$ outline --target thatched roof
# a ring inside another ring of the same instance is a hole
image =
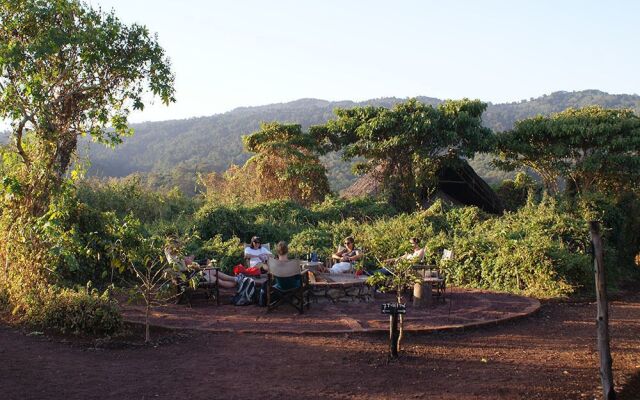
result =
[[[487,212],[499,214],[503,212],[504,209],[501,201],[496,194],[491,188],[473,169],[468,163],[464,162],[460,166],[454,167],[443,167],[438,173],[438,189],[434,197],[441,198],[450,203],[465,205],[475,205]],[[341,197],[349,198],[368,196],[377,196],[380,192],[380,180],[375,172],[366,174],[361,177],[349,187],[340,192]],[[428,199],[426,203],[431,203],[435,199]]]

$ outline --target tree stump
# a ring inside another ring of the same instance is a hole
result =
[[[426,283],[422,282],[423,283],[415,283],[413,291],[413,306],[416,308],[422,308],[427,306],[431,304],[432,298],[432,292],[430,283]]]

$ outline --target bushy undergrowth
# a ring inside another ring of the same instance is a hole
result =
[[[0,305],[4,309],[11,312],[21,321],[37,328],[53,329],[65,333],[103,335],[118,332],[122,326],[122,318],[116,303],[110,296],[108,291],[101,292],[91,287],[66,288],[57,286],[34,285],[30,288],[12,289],[6,286],[6,282],[1,282],[0,287]],[[18,297],[12,299],[11,292]]]
[[[40,277],[23,272],[3,278],[0,284],[0,306],[11,309],[27,322],[71,332],[110,333],[122,324],[116,305],[107,294],[96,289],[74,289],[92,282],[99,288],[132,281],[117,254],[138,254],[142,242],[155,243],[154,254],[162,254],[162,242],[168,236],[180,238],[185,253],[195,255],[197,259],[213,259],[228,273],[234,265],[242,262],[243,245],[254,235],[262,236],[263,242],[289,241],[291,253],[298,256],[314,251],[327,258],[346,236],[354,236],[357,246],[365,250],[364,266],[370,269],[378,268],[381,260],[410,252],[409,237],[419,237],[427,250],[425,262],[440,265],[445,270],[449,284],[517,293],[544,298],[570,295],[576,292],[594,288],[588,229],[577,205],[570,201],[530,196],[524,205],[501,216],[489,215],[474,207],[450,207],[438,201],[427,210],[399,214],[384,203],[368,199],[347,200],[330,198],[307,209],[291,202],[279,201],[251,205],[222,206],[205,202],[198,210],[198,200],[186,201],[176,194],[149,193],[137,187],[85,186],[69,186],[56,197],[46,215],[19,231],[26,243],[38,237],[39,243],[21,247],[14,239],[14,247],[2,250],[11,252],[14,264],[26,266],[30,263],[45,267],[35,269],[55,276],[56,285],[39,287],[30,283],[40,281]],[[639,251],[640,204],[634,196],[621,196],[617,199],[595,199],[604,224],[605,252],[609,281],[612,286],[638,272],[632,261]],[[453,260],[440,262],[443,249],[453,250]],[[27,248],[43,249],[39,254],[29,254]],[[522,201],[523,191],[518,191],[517,202]],[[9,215],[4,215],[3,223],[9,223]]]

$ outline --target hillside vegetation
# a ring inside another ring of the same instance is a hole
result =
[[[133,125],[135,135],[125,139],[123,144],[112,150],[96,143],[84,144],[85,154],[88,149],[91,166],[89,174],[108,177],[121,177],[140,172],[143,183],[154,189],[168,189],[177,186],[186,194],[194,194],[197,172],[225,171],[231,164],[243,164],[250,156],[243,151],[241,136],[249,134],[259,129],[260,122],[271,121],[301,124],[304,130],[312,125],[321,124],[334,117],[333,110],[338,107],[345,108],[368,105],[389,107],[402,101],[398,98],[380,98],[357,103],[349,101],[332,102],[314,99],[303,99],[287,103],[238,108],[226,113],[207,117],[137,124]],[[516,121],[539,114],[546,115],[572,107],[576,108],[594,104],[609,108],[631,108],[640,113],[640,95],[614,95],[594,90],[575,92],[557,92],[537,98],[504,104],[490,104],[483,116],[484,125],[496,131],[511,129]],[[338,154],[333,153],[322,158],[329,172],[329,180],[333,190],[341,190],[355,180],[349,163],[343,162]],[[471,164],[481,176],[491,183],[497,183],[511,175],[489,166],[490,156],[479,155]],[[442,100],[426,97],[417,97],[421,102],[432,105],[439,104]]]

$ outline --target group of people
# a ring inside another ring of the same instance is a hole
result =
[[[350,236],[344,239],[343,243],[330,257],[335,261],[334,265],[325,270],[330,273],[338,274],[352,271],[355,263],[362,259],[364,253],[355,246],[355,239]],[[253,236],[249,245],[244,250],[244,259],[248,260],[249,268],[258,268],[262,274],[269,271],[269,259],[274,257],[273,253],[263,245],[259,236]],[[410,240],[413,250],[400,257],[385,260],[385,266],[377,271],[387,275],[392,273],[386,266],[396,263],[401,259],[412,260],[419,262],[424,258],[424,249],[420,244],[420,240],[413,236]],[[236,288],[242,279],[242,275],[234,276],[228,275],[219,271],[215,274],[212,270],[204,269],[203,276],[207,282],[213,283],[217,281],[219,286],[225,288]],[[192,265],[197,268],[197,264],[193,264],[193,257],[180,257],[176,250],[176,242],[172,241],[165,249],[165,254],[169,263],[177,265],[180,271],[185,271]],[[288,261],[288,244],[281,240],[275,247],[277,259],[283,261]],[[294,282],[282,282],[288,285]]]

